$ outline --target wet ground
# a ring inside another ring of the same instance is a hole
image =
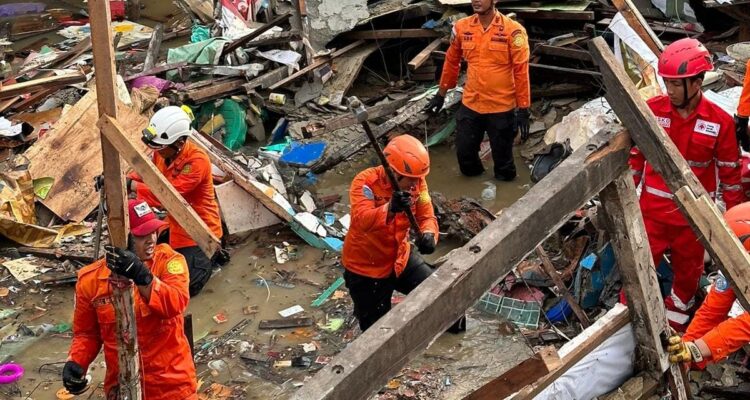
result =
[[[350,317],[351,303],[347,295],[340,299],[330,301],[319,308],[311,308],[310,303],[341,274],[334,256],[304,245],[287,228],[277,227],[254,235],[233,250],[232,263],[215,274],[202,293],[191,301],[188,311],[193,317],[195,340],[219,336],[247,317],[252,320],[224,353],[210,356],[207,360],[222,359],[220,371],[211,371],[204,361],[197,364],[203,389],[215,381],[234,388],[238,398],[255,399],[287,398],[320,364],[313,364],[310,369],[291,367],[249,367],[232,349],[249,346],[261,354],[271,353],[285,361],[296,355],[332,356],[359,333],[354,319]],[[499,329],[500,321],[470,309],[467,333],[459,335],[443,334],[420,356],[409,364],[410,368],[432,376],[438,383],[438,398],[447,399],[461,398],[473,388],[527,357],[532,352],[519,335],[507,336]],[[56,399],[55,393],[61,388],[60,372],[70,344],[70,333],[49,333],[35,341],[3,347],[0,353],[24,366],[26,374],[19,384],[0,388],[7,399]],[[23,310],[18,321],[31,325],[71,323],[73,307],[73,287],[55,287],[47,293],[31,293],[40,289],[31,284],[20,287],[21,293],[1,299],[4,307],[18,307]],[[478,198],[488,178],[467,179],[459,176],[450,146],[439,146],[431,150],[433,169],[428,181],[432,190],[441,192],[450,197],[470,196]],[[323,333],[316,327],[269,330],[258,330],[259,320],[280,318],[278,311],[298,304],[306,310],[302,316],[310,316],[320,323],[334,317],[345,317],[348,323],[336,334]],[[320,194],[345,193],[354,174],[367,166],[374,157],[369,154],[358,161],[343,164],[323,177],[317,186]],[[513,183],[497,182],[497,198],[484,204],[496,212],[510,204],[528,189],[527,168],[519,162],[520,178]],[[300,259],[280,265],[274,259],[273,246],[281,246],[284,241],[300,244]],[[267,282],[278,280],[277,270],[294,272],[293,288],[261,284],[260,277]],[[95,386],[100,384],[104,370],[101,355],[89,370]],[[102,389],[92,389],[78,398],[100,398]],[[306,354],[302,351],[301,343],[316,343],[317,351]],[[453,244],[445,242],[434,257],[447,252]],[[228,320],[218,325],[212,318],[222,312]],[[402,375],[392,385],[413,379]],[[250,306],[254,306],[258,313],[245,315]]]

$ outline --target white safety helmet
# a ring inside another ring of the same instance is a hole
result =
[[[192,131],[191,125],[192,119],[186,111],[180,107],[176,106],[168,106],[159,110],[153,115],[147,128],[143,130],[143,142],[150,147],[155,148],[164,147],[172,144],[181,138],[189,136]]]

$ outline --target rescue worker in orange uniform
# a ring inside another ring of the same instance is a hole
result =
[[[735,117],[736,132],[737,138],[740,143],[743,150],[750,151],[750,138],[748,135],[748,122],[750,115],[750,58],[746,65],[746,72],[743,84],[743,88]]]
[[[143,132],[143,141],[154,151],[153,162],[159,170],[182,196],[217,237],[222,238],[221,218],[213,184],[211,164],[208,154],[189,139],[192,132],[190,116],[178,106],[168,106],[157,111],[151,119],[150,124]],[[169,238],[169,245],[186,258],[190,273],[190,295],[195,296],[202,290],[212,273],[213,263],[179,223],[169,215],[167,221],[170,227]],[[145,200],[151,207],[161,207],[160,203],[156,197],[136,173],[131,173],[127,180],[128,190]]]
[[[129,246],[127,250],[106,245],[106,256],[79,270],[76,288],[72,343],[62,375],[64,386],[72,394],[81,393],[87,389],[86,371],[103,347],[106,369],[104,387],[108,399],[117,399],[118,363],[115,333],[117,329],[114,308],[112,304],[112,285],[135,284],[134,307],[142,370],[142,386],[145,400],[168,400],[197,399],[196,375],[190,347],[184,331],[183,313],[187,308],[189,300],[188,286],[189,280],[186,259],[166,244],[156,244],[158,231],[167,224],[158,219],[145,201],[133,198],[128,202],[130,226]]]
[[[699,369],[705,368],[706,363],[720,361],[750,342],[750,314],[744,312],[739,316],[732,318],[727,316],[736,298],[725,277],[720,276],[711,288],[705,300],[696,313],[685,334],[682,338],[676,335],[670,337],[668,350],[670,354],[670,361],[675,363],[682,362],[690,362]],[[728,225],[733,231],[745,248],[750,252],[750,203],[744,203],[731,209],[725,213],[724,217]]]
[[[446,55],[438,92],[424,109],[435,114],[442,109],[447,91],[455,87],[457,83],[461,60],[465,60],[469,66],[462,99],[462,104],[456,113],[457,130],[456,135],[457,158],[461,173],[466,176],[477,176],[485,171],[478,153],[486,131],[489,138],[493,158],[495,179],[510,181],[516,177],[516,170],[513,158],[513,143],[519,129],[523,141],[529,136],[529,108],[531,104],[529,74],[529,47],[527,35],[523,26],[497,11],[494,7],[496,0],[471,0],[474,15],[457,21],[452,29],[451,43]]]
[[[705,72],[713,70],[709,51],[696,39],[681,39],[667,46],[659,59],[658,74],[663,77],[668,94],[654,97],[647,102],[658,122],[676,146],[706,190],[714,197],[717,190],[717,175],[720,182],[719,187],[728,209],[746,200],[741,186],[739,153],[733,118],[703,96],[701,88]],[[668,319],[673,328],[681,332],[685,330],[703,268],[704,249],[674,202],[672,194],[664,181],[647,161],[638,148],[633,147],[629,161],[636,185],[642,183],[640,205],[655,265],[659,264],[666,250],[671,249],[671,261],[674,277],[671,295],[665,298]]]
[[[425,147],[415,137],[405,134],[391,140],[384,150],[384,154],[399,183],[399,188],[392,188],[383,166],[373,167],[360,172],[354,179],[350,187],[351,224],[343,245],[342,262],[345,269],[344,278],[354,304],[354,313],[363,332],[390,310],[393,290],[408,294],[432,274],[433,270],[418,253],[433,254],[438,238],[439,230],[425,178],[429,172],[430,166],[429,156]],[[418,223],[422,235],[416,239],[418,254],[409,241],[410,221],[405,213],[406,209],[411,209]],[[465,330],[465,319],[461,318],[449,331],[458,332]]]

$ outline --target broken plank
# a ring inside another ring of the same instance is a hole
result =
[[[591,325],[590,321],[586,313],[580,306],[574,297],[570,293],[567,288],[560,275],[552,264],[550,260],[542,246],[537,246],[536,252],[542,263],[542,267],[545,272],[551,279],[558,289],[559,296],[565,299],[565,300],[578,318],[579,321],[583,326],[585,328]]]
[[[533,186],[528,193],[508,208],[494,221],[463,247],[455,250],[447,261],[405,298],[402,303],[383,317],[348,346],[291,397],[296,400],[341,399],[364,398],[381,387],[407,363],[453,323],[499,279],[506,274],[585,202],[627,169],[627,163],[630,147],[609,128],[598,134],[559,165],[543,180],[544,184]]]
[[[376,43],[368,43],[349,52],[346,57],[340,57],[332,60],[332,68],[335,72],[334,77],[324,84],[323,94],[330,97],[340,93],[346,94],[351,87],[353,83],[359,75],[365,61],[378,47]]]
[[[215,187],[216,195],[219,203],[222,219],[226,226],[227,233],[231,239],[236,237],[240,239],[251,233],[252,231],[281,223],[281,220],[273,214],[255,198],[237,185],[234,181],[229,181]]]
[[[637,345],[636,368],[649,374],[652,379],[659,380],[666,370],[675,386],[674,395],[677,399],[689,399],[687,384],[683,381],[680,366],[669,363],[668,356],[661,339],[670,336],[669,328],[655,266],[648,244],[648,240],[636,193],[636,189],[630,171],[626,171],[603,190],[600,195],[607,225],[623,283],[623,289],[627,297]]]
[[[559,354],[561,358],[562,365],[532,384],[526,387],[509,399],[511,400],[531,400],[566,372],[618,331],[628,324],[630,319],[627,307],[618,303],[602,317],[600,318],[560,349]]]
[[[98,125],[102,130],[103,135],[108,139],[119,153],[133,168],[137,172],[154,195],[168,212],[185,230],[210,259],[221,246],[220,241],[206,224],[187,202],[149,159],[133,144],[121,125],[115,120],[108,116],[103,116]]]
[[[50,259],[78,261],[85,264],[89,264],[94,261],[94,257],[88,255],[78,254],[73,254],[64,252],[60,249],[49,249],[29,247],[18,247],[17,250],[20,254],[27,254]]]
[[[6,99],[32,92],[43,90],[49,90],[52,88],[57,88],[74,84],[81,83],[86,81],[86,74],[75,73],[71,74],[68,74],[37,79],[15,84],[0,86],[0,99]]]
[[[260,321],[258,329],[277,329],[290,328],[312,326],[314,322],[313,318],[309,317],[304,317],[300,318],[289,318],[269,320],[262,320]]]
[[[569,68],[556,66],[546,65],[534,63],[530,63],[529,66],[533,68],[546,70],[568,74],[576,74],[589,76],[594,77],[601,77],[601,73],[596,71],[592,71],[578,68]]]
[[[637,376],[630,378],[618,388],[612,392],[597,397],[598,400],[644,400],[649,398],[656,393],[657,389],[661,386],[658,380],[644,373],[642,373]]]
[[[288,222],[292,221],[292,215],[277,203],[257,186],[253,184],[254,180],[251,176],[227,155],[214,147],[210,142],[200,135],[195,135],[194,139],[197,144],[206,151],[210,158],[211,162],[232,178],[236,184],[259,200],[265,207],[283,221]]]
[[[387,103],[374,106],[368,108],[368,120],[371,120],[393,114],[398,109],[404,106],[408,101],[408,97],[404,97]],[[313,132],[317,136],[329,132],[348,127],[359,123],[356,117],[349,113],[335,118],[329,119],[323,123],[324,127],[320,130]]]
[[[152,75],[156,75],[162,73],[176,69],[183,68],[188,66],[188,62],[177,62],[179,63],[166,64],[150,68],[136,74],[130,75],[122,79],[126,82],[128,82],[138,78]]]
[[[392,39],[415,38],[428,38],[439,37],[443,35],[441,32],[428,29],[383,29],[379,30],[374,30],[352,31],[341,34],[341,37],[345,39],[356,40],[369,40]]]
[[[575,96],[593,91],[598,88],[590,84],[578,83],[558,83],[545,88],[540,88],[534,87],[531,91],[532,99],[546,98]]]
[[[249,94],[250,92],[259,87],[262,89],[266,89],[272,85],[276,83],[289,76],[289,68],[286,66],[282,66],[255,78],[247,83],[242,85],[244,90]]]
[[[289,44],[290,42],[299,41],[302,39],[301,33],[297,31],[283,31],[274,34],[265,36],[251,41],[245,44],[245,48],[248,48],[279,45],[282,44]]]
[[[266,24],[250,33],[227,44],[222,51],[222,56],[232,52],[249,42],[257,38],[265,32],[289,20],[291,13],[285,13],[275,18]]]
[[[554,20],[571,21],[575,20],[580,21],[592,21],[595,19],[595,15],[594,11],[573,11],[551,10],[537,10],[529,8],[524,10],[505,8],[501,6],[498,8],[503,12],[511,12],[517,15],[518,19],[525,20]]]
[[[154,29],[149,45],[146,55],[142,70],[147,71],[154,67],[158,58],[164,34],[164,24],[157,24]]]
[[[545,44],[540,44],[534,47],[533,53],[577,60],[589,62],[594,62],[589,52],[585,50],[554,46]]]
[[[408,67],[413,71],[417,69],[429,59],[433,51],[437,50],[440,46],[442,42],[442,38],[438,38],[429,43],[425,48],[421,51],[408,63]]]
[[[298,71],[286,78],[270,86],[268,90],[275,90],[320,67],[328,63],[332,60],[365,43],[362,39],[333,52],[329,57],[323,57],[304,68]]]
[[[750,309],[750,256],[720,216],[715,204],[711,202],[710,197],[674,144],[661,127],[646,103],[639,95],[637,89],[612,52],[603,38],[599,37],[590,41],[590,50],[601,70],[607,90],[606,95],[608,102],[630,133],[634,141],[649,163],[664,180],[670,190],[677,195],[676,202],[701,242],[729,281],[738,299],[745,309]],[[702,206],[697,202],[703,202]]]
[[[560,367],[561,361],[554,347],[550,346],[542,349],[530,358],[522,362],[484,385],[463,398],[463,400],[493,400],[502,399],[516,392],[520,389],[549,373],[551,371]]]
[[[656,56],[660,55],[664,48],[664,46],[658,37],[651,28],[637,8],[632,2],[631,0],[614,0],[612,2],[628,23],[628,24],[645,43]]]
[[[207,86],[192,90],[188,90],[187,97],[196,104],[199,104],[232,94],[243,91],[244,89],[243,85],[248,81],[244,78],[232,78],[230,80],[212,85]]]

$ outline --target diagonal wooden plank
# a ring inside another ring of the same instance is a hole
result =
[[[463,400],[493,400],[502,399],[514,393],[523,387],[546,375],[552,370],[561,367],[561,360],[553,345],[542,349],[530,358],[522,362],[484,385],[470,394],[463,398]]]
[[[598,134],[556,168],[540,185],[536,185],[524,196],[503,212],[501,216],[463,247],[453,251],[453,256],[391,311],[346,348],[291,398],[299,400],[336,399],[356,399],[365,398],[380,387],[435,337],[443,332],[491,287],[493,283],[506,274],[551,233],[561,225],[565,219],[627,168],[626,162],[630,146],[625,133],[618,135],[610,129]]]
[[[590,41],[590,50],[601,71],[607,90],[606,97],[610,105],[631,134],[633,140],[651,165],[664,180],[671,191],[676,194],[681,191],[683,195],[674,197],[677,204],[706,249],[728,279],[744,309],[750,309],[750,257],[736,237],[728,228],[722,219],[714,203],[674,144],[658,124],[656,119],[619,63],[603,38],[599,37]]]

